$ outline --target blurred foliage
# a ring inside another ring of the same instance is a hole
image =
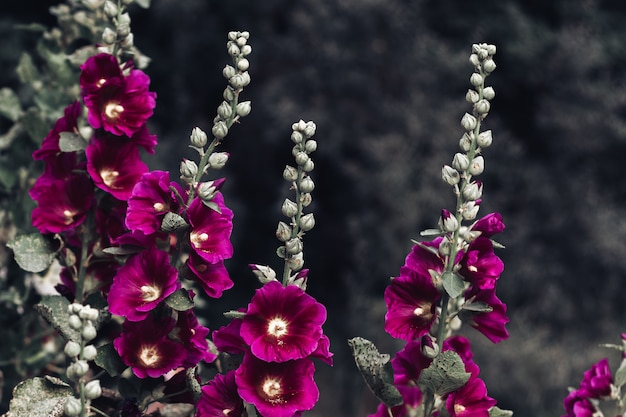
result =
[[[441,209],[452,205],[452,196],[439,178],[441,165],[449,163],[462,131],[458,122],[468,106],[463,99],[471,70],[466,60],[472,42],[496,43],[498,69],[490,79],[497,93],[486,127],[494,131],[494,145],[487,150],[483,214],[500,210],[508,227],[501,239],[508,249],[499,252],[506,264],[498,295],[509,305],[511,339],[495,347],[470,333],[491,396],[516,414],[543,417],[561,414],[567,385],[577,385],[583,371],[605,354],[596,344],[614,340],[625,328],[624,277],[626,273],[626,188],[622,185],[623,156],[626,152],[626,32],[623,26],[626,4],[608,0],[502,1],[432,0],[268,0],[264,2],[187,0],[155,0],[151,9],[133,14],[134,42],[154,60],[147,71],[159,96],[152,128],[159,136],[160,146],[150,164],[176,172],[191,125],[208,129],[221,96],[221,54],[224,32],[235,29],[249,30],[254,41],[251,94],[254,111],[224,144],[231,155],[224,192],[235,213],[235,256],[228,266],[239,288],[209,306],[212,311],[226,311],[248,300],[255,282],[246,264],[276,259],[274,231],[283,196],[281,173],[290,151],[287,140],[292,120],[315,120],[319,147],[315,175],[315,214],[318,226],[307,238],[305,254],[310,273],[309,291],[329,308],[328,332],[336,357],[335,368],[318,370],[321,398],[316,410],[306,415],[368,415],[378,403],[365,387],[351,359],[346,340],[357,335],[374,341],[381,351],[392,352],[400,346],[383,332],[384,303],[381,296],[390,276],[395,275],[419,230],[434,226]],[[13,22],[45,21],[45,12],[36,0],[3,5],[0,86],[14,88],[21,51],[33,50],[33,41],[27,33],[10,29]],[[23,166],[3,149],[1,167]],[[19,144],[34,149],[36,142],[28,138]],[[2,134],[12,125],[4,119]]]

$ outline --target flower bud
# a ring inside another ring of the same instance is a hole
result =
[[[488,44],[485,46],[486,52],[487,50],[488,55],[493,56],[496,54],[496,46],[492,44]]]
[[[470,78],[470,84],[475,87],[479,87],[483,85],[484,79],[479,73],[473,73]]]
[[[298,165],[303,165],[310,159],[308,155],[304,152],[297,152],[299,153],[295,156],[295,160]]]
[[[479,180],[475,182],[472,182],[466,185],[462,192],[465,199],[473,201],[480,199],[482,195],[482,184]]]
[[[68,368],[74,367],[74,375],[78,377],[77,379],[81,378],[86,375],[89,370],[89,366],[87,362],[84,360],[78,360],[70,365]]]
[[[225,178],[221,178],[213,181],[209,181],[205,182],[199,184],[197,189],[198,195],[203,202],[208,202],[212,201],[216,194],[219,190],[225,181]]]
[[[197,175],[198,169],[197,164],[193,161],[184,158],[181,162],[180,166],[180,170],[181,178],[185,180],[192,180]]]
[[[458,221],[447,209],[443,209],[441,214],[440,221],[440,226],[443,231],[449,232],[453,232],[459,229],[459,225]]]
[[[488,58],[483,61],[483,68],[485,71],[485,72],[489,73],[493,72],[496,68],[496,65],[493,59],[489,58]]]
[[[487,100],[492,100],[495,96],[495,90],[492,88],[494,87],[488,86],[490,87],[485,87],[483,90],[483,97]]]
[[[304,207],[308,207],[311,203],[312,201],[312,197],[310,193],[303,193],[300,198],[302,206]]]
[[[102,35],[102,42],[108,45],[111,45],[115,43],[117,35],[113,30],[107,27],[108,28],[105,28]]]
[[[191,135],[190,136],[190,143],[195,147],[199,148],[203,148],[207,143],[207,135],[203,130],[198,127],[195,127],[192,131]]]
[[[118,23],[117,27],[116,28],[116,32],[119,39],[123,39],[127,37],[131,32],[129,24]]]
[[[229,153],[225,152],[214,152],[209,156],[208,161],[209,164],[211,168],[216,169],[220,169],[224,167],[227,162],[229,158]]]
[[[479,99],[479,94],[477,91],[470,89],[468,89],[468,90],[465,97],[468,102],[474,104],[472,103],[476,103]]]
[[[476,118],[468,113],[465,113],[463,117],[462,116],[461,124],[463,128],[467,131],[471,131],[476,127],[477,123],[477,122]]]
[[[459,172],[450,166],[446,165],[442,168],[442,179],[448,184],[453,186],[454,185],[458,184],[460,180],[460,176]]]
[[[246,44],[240,48],[240,51],[242,56],[246,56],[250,54],[252,52],[252,48],[251,46]]]
[[[476,156],[478,157],[474,157],[469,166],[469,170],[470,174],[475,175],[479,175],[483,173],[484,169],[484,158],[481,156]]]
[[[240,50],[239,46],[235,43],[231,42],[230,41],[227,47],[228,54],[233,57],[235,57],[239,56],[241,51]]]
[[[102,395],[102,391],[99,380],[93,380],[85,384],[84,390],[85,398],[89,400],[93,400],[100,397]]]
[[[117,17],[118,12],[118,8],[116,4],[109,0],[107,0],[104,4],[104,12],[108,17],[112,18]]]
[[[82,307],[84,308],[78,313],[78,314],[81,319],[89,320],[91,321],[95,321],[97,320],[99,315],[99,311],[98,310],[87,305]]]
[[[249,73],[246,71],[241,74],[242,75],[243,83],[244,83],[243,86],[248,86],[251,80]]]
[[[459,331],[462,326],[462,322],[458,315],[455,315],[450,321],[450,329],[453,331]]]
[[[302,169],[306,172],[311,172],[314,168],[314,163],[312,159],[308,159],[302,167]]]
[[[97,331],[94,325],[89,322],[83,327],[81,334],[84,340],[88,341],[92,340],[96,337],[97,333]]]
[[[82,357],[85,360],[90,361],[95,359],[97,355],[97,350],[95,346],[93,345],[88,345],[83,348]]]
[[[488,113],[490,109],[490,105],[489,101],[485,99],[481,99],[476,103],[474,107],[476,112],[479,114],[484,114]]]
[[[230,85],[235,89],[239,89],[243,88],[246,84],[244,78],[242,74],[236,74],[233,76],[228,80]]]
[[[236,31],[230,31],[227,36],[230,41],[234,41],[239,37],[239,33]]]
[[[74,341],[68,341],[64,348],[64,353],[68,356],[72,358],[74,358],[81,354],[81,349],[80,344]]]
[[[243,31],[239,32],[239,37],[246,39],[246,40],[249,39],[250,33],[247,31]]]
[[[297,130],[304,132],[307,126],[307,125],[306,121],[305,123],[302,119],[297,122]]]
[[[218,106],[217,110],[217,114],[221,119],[225,120],[229,119],[232,115],[233,111],[231,106],[228,102],[224,101]]]
[[[247,43],[247,39],[241,36],[237,38],[236,41],[235,41],[238,46],[243,46]]]
[[[287,165],[284,170],[283,173],[283,178],[287,181],[296,181],[298,174],[297,169],[291,166]]]
[[[312,192],[315,186],[314,181],[310,178],[312,177],[306,176],[308,177],[303,178],[300,183],[299,186],[299,190],[304,193],[308,193]]]
[[[446,236],[441,241],[438,247],[438,253],[442,256],[444,257],[450,255],[451,251],[451,243]]]
[[[492,143],[492,133],[491,129],[486,131],[482,132],[478,135],[477,142],[478,146],[482,147],[480,148],[485,148],[489,147]]]
[[[458,171],[466,171],[469,165],[469,161],[468,157],[464,154],[460,153],[456,153],[454,156],[452,164],[453,168],[454,168]]]
[[[308,213],[310,214],[303,215],[300,219],[300,229],[305,232],[310,231],[315,225],[315,221],[313,213]]]
[[[476,53],[472,53],[470,56],[469,61],[474,67],[478,67],[480,65],[480,61],[477,54]]]
[[[315,140],[311,139],[310,139],[305,142],[305,151],[309,154],[315,152],[317,148],[317,143]]]
[[[78,330],[82,328],[83,327],[83,323],[81,319],[80,319],[78,315],[73,314],[69,316],[68,323],[70,327],[76,330]]]
[[[282,214],[290,218],[296,215],[298,211],[298,207],[296,203],[295,203],[289,199],[285,199],[285,200],[282,205],[281,210]]]
[[[80,415],[82,406],[80,400],[74,397],[67,397],[66,401],[64,405],[64,412],[67,417],[76,417]]]
[[[237,63],[237,68],[242,71],[244,71],[248,70],[249,66],[249,62],[248,59],[242,58]],[[243,46],[242,44],[241,46]]]
[[[229,102],[233,101],[235,99],[235,95],[232,87],[228,86],[229,87],[226,87],[223,93],[223,99]]]
[[[479,208],[478,200],[476,201],[469,201],[463,204],[461,207],[460,211],[464,220],[466,220],[470,221],[476,218],[477,214],[478,214]]]
[[[421,348],[422,352],[427,358],[434,359],[439,353],[439,345],[435,341],[430,335],[424,335],[421,340]]]
[[[291,139],[294,143],[298,144],[302,142],[304,138],[303,134],[301,132],[294,130],[291,135]]]
[[[245,101],[237,104],[236,109],[237,116],[244,117],[250,114],[251,110],[251,102],[249,101]]]
[[[310,138],[315,135],[316,130],[316,126],[314,122],[310,121],[308,122],[307,122],[305,127],[303,130],[303,132],[306,138]]]
[[[469,152],[470,148],[471,150],[471,145],[473,133],[466,133],[468,132],[464,133],[459,142],[459,147],[465,152]]]
[[[288,254],[293,255],[300,253],[303,249],[303,245],[301,240],[300,239],[296,237],[285,242],[285,247]]]
[[[304,265],[303,252],[300,252],[292,256],[285,260],[285,265],[291,269],[293,271],[298,271],[302,269]]]
[[[485,60],[489,55],[488,51],[482,47],[478,50],[478,56],[480,60]]]
[[[292,228],[284,222],[280,221],[277,227],[276,233],[275,234],[279,241],[284,242],[288,241],[292,236]]]
[[[222,121],[218,121],[213,125],[212,130],[212,134],[218,139],[222,139],[226,136],[228,132],[228,128],[225,122]]]
[[[268,266],[253,264],[249,264],[249,268],[250,267],[253,273],[257,278],[263,284],[276,280],[276,274],[274,270]]]
[[[77,314],[82,310],[84,306],[82,304],[78,303],[73,303],[68,306],[68,311],[71,315],[73,313]]]
[[[134,37],[133,33],[129,33],[126,37],[124,37],[120,43],[123,49],[127,49],[127,50],[132,48],[134,44]]]

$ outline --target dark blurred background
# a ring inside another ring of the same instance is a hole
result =
[[[382,295],[390,276],[396,275],[420,230],[435,226],[441,209],[453,207],[452,191],[440,181],[440,166],[450,163],[462,131],[459,118],[470,109],[464,98],[472,68],[467,62],[472,42],[496,43],[498,68],[488,82],[497,92],[484,127],[494,131],[494,145],[485,151],[484,197],[480,214],[501,211],[508,229],[498,238],[507,248],[499,253],[506,265],[497,293],[508,306],[510,339],[495,346],[473,330],[467,331],[490,394],[518,416],[548,417],[562,414],[567,387],[579,384],[583,371],[608,354],[616,362],[615,354],[597,346],[602,342],[618,343],[625,327],[626,226],[623,172],[626,153],[626,2],[583,0],[503,0],[490,2],[465,0],[259,0],[154,0],[150,10],[131,9],[135,45],[154,60],[146,70],[159,97],[150,129],[160,137],[156,157],[148,160],[153,169],[168,169],[177,177],[179,159],[194,156],[187,147],[189,133],[195,125],[208,131],[225,84],[220,71],[229,60],[224,49],[228,30],[250,31],[252,83],[243,94],[253,103],[253,112],[230,132],[223,149],[231,153],[224,193],[236,216],[233,240],[237,252],[228,265],[237,286],[217,302],[209,301],[211,328],[222,325],[221,311],[245,305],[257,285],[246,264],[269,264],[279,270],[274,233],[282,200],[289,195],[281,175],[284,165],[291,162],[290,124],[302,118],[317,123],[313,203],[317,226],[305,238],[306,267],[310,268],[309,291],[329,308],[326,329],[336,358],[333,369],[319,363],[317,374],[322,399],[309,416],[364,416],[375,411],[377,403],[364,384],[350,357],[346,340],[357,335],[373,340],[383,352],[395,353],[402,345],[383,332],[385,308]],[[0,6],[2,84],[14,82],[19,49],[33,42],[27,35],[10,32],[13,22],[55,24],[46,7],[59,1],[9,0]]]

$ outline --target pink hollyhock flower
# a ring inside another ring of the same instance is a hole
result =
[[[484,312],[478,312],[472,313],[470,325],[480,331],[490,340],[494,343],[497,343],[508,338],[509,334],[505,327],[509,320],[506,314],[506,305],[495,295],[495,288],[482,290],[476,287],[470,287],[465,294],[465,299],[476,303],[483,304],[489,307],[492,311]]]
[[[481,236],[489,238],[495,234],[502,232],[506,228],[502,220],[502,217],[500,213],[494,212],[487,215],[476,221],[471,228],[474,231],[478,231],[482,232]]]
[[[138,322],[125,321],[122,326],[122,334],[112,342],[115,348],[124,363],[132,368],[133,373],[140,378],[150,377],[155,378],[181,366],[188,354],[184,346],[168,338],[168,334],[174,329],[176,323],[174,319],[170,317],[157,318],[149,314],[144,321]]]
[[[139,149],[132,143],[122,138],[107,135],[93,137],[85,151],[87,159],[87,170],[97,187],[111,194],[119,200],[128,200],[135,185],[144,173],[148,171],[147,165],[141,159]]]
[[[566,413],[563,417],[592,417],[596,415],[595,412],[596,410],[589,398],[585,392],[578,390],[576,390],[569,393],[569,395],[565,398],[563,402]]]
[[[84,222],[87,213],[93,202],[94,195],[93,186],[89,178],[82,174],[75,174],[65,179],[57,179],[47,178],[43,176],[39,178],[35,185],[30,191],[30,196],[39,204],[32,212],[32,224],[42,233],[58,233],[70,231]]]
[[[186,263],[188,270],[186,277],[198,282],[202,287],[204,291],[209,297],[216,298],[220,298],[223,292],[233,287],[234,283],[230,278],[227,270],[224,265],[224,261],[219,261],[215,263],[208,263],[195,252],[191,252]]]
[[[247,352],[249,347],[248,345],[241,336],[241,326],[243,319],[231,319],[229,324],[221,327],[213,332],[212,336],[213,342],[220,352],[225,352],[233,354],[241,354]],[[242,308],[238,311],[244,311]]]
[[[196,417],[241,417],[244,412],[244,405],[237,391],[237,386],[235,382],[235,371],[230,371],[224,375],[218,374],[211,380],[209,384],[202,387],[202,393],[197,405]]]
[[[457,353],[461,358],[464,364],[466,364],[466,371],[467,369],[467,364],[473,363],[473,353],[471,350],[470,341],[464,337],[457,335],[444,339],[442,351],[446,351],[451,350]]]
[[[467,281],[482,289],[491,289],[495,287],[497,281],[504,269],[504,262],[494,253],[492,241],[485,237],[477,237],[469,246],[461,262],[461,268],[459,272]]]
[[[191,226],[190,238],[191,248],[202,258],[209,263],[214,264],[225,259],[232,257],[233,249],[230,239],[232,228],[232,224],[233,212],[225,206],[222,194],[218,192],[212,200],[218,207],[220,212],[205,206],[199,198],[194,199],[188,209],[188,220]]]
[[[333,366],[333,354],[330,350],[330,340],[326,335],[322,335],[318,343],[317,348],[311,355],[311,356],[319,359],[330,366]]]
[[[36,160],[45,160],[56,157],[61,152],[59,146],[60,134],[63,132],[67,132],[76,133],[78,129],[77,124],[77,120],[83,107],[79,101],[76,101],[64,109],[64,116],[58,119],[53,128],[44,139],[40,148],[32,153],[32,157]]]
[[[599,398],[611,395],[613,379],[607,358],[601,360],[596,364],[592,366],[589,370],[585,371],[584,376],[581,382],[579,391],[586,393],[588,397]]]
[[[114,278],[108,297],[109,311],[114,314],[126,317],[129,321],[140,321],[145,319],[151,311],[163,300],[181,287],[176,268],[170,265],[168,254],[154,247],[145,251],[130,256]]]
[[[319,397],[319,392],[314,380],[314,363],[308,358],[279,363],[273,362],[266,362],[257,358],[253,355],[246,354],[241,365],[235,372],[235,378],[239,394],[243,400],[254,405],[263,417],[292,417],[296,412],[309,410],[313,408]]]
[[[181,188],[175,183],[170,181],[169,172],[156,170],[143,174],[132,190],[131,196],[128,200],[128,208],[126,218],[126,226],[133,231],[138,230],[147,235],[154,233],[160,230],[163,218],[168,211],[177,212],[180,207],[173,192],[170,187]]]
[[[99,54],[89,58],[81,67],[82,71],[80,81],[84,102],[88,110],[88,121],[93,128],[101,128],[117,136],[124,135],[130,137],[142,127],[153,113],[156,102],[156,93],[148,91],[150,80],[146,74],[139,70],[131,70],[127,76],[123,76],[116,58],[108,54]]]
[[[250,345],[252,354],[265,361],[280,362],[307,357],[317,349],[322,333],[322,325],[326,319],[326,308],[298,286],[292,285],[284,286],[277,281],[271,281],[256,291],[248,307],[241,326],[241,335],[244,341]]]
[[[127,232],[124,222],[127,208],[127,202],[106,196],[110,198],[103,198],[96,210],[96,230],[101,242],[100,244],[104,249],[114,245],[115,240]]]
[[[466,384],[456,391],[449,394],[446,403],[446,408],[452,417],[489,417],[489,409],[496,405],[496,400],[487,396],[487,390],[484,382],[476,376],[472,375]]]
[[[187,348],[188,355],[183,364],[184,368],[189,368],[195,366],[202,360],[209,363],[213,362],[218,357],[209,350],[209,346],[206,338],[209,333],[209,329],[199,324],[199,323],[192,308],[188,310],[178,312],[178,318],[176,326],[177,331],[176,338]],[[190,290],[192,300],[195,294]]]
[[[151,154],[154,154],[157,143],[157,136],[149,133],[148,129],[146,124],[143,124],[130,138],[130,142],[134,143],[137,146],[142,148]]]

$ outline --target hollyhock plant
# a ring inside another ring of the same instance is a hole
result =
[[[280,362],[303,358],[310,355],[317,349],[322,333],[322,325],[326,319],[326,309],[311,296],[305,293],[301,288],[294,285],[284,286],[277,281],[271,281],[258,290],[252,298],[242,322],[241,333],[243,340],[250,345],[252,354],[265,361]]]
[[[237,386],[235,382],[235,371],[231,371],[223,375],[218,374],[206,385],[202,387],[202,393],[200,398],[197,403],[196,417],[239,417],[243,415],[244,411],[244,404],[237,391]]]
[[[136,322],[127,320],[123,323],[121,335],[114,339],[113,345],[124,363],[131,368],[133,373],[140,378],[150,377],[155,378],[164,375],[168,372],[181,366],[189,354],[183,345],[168,338],[168,334],[174,329],[176,322],[172,317],[164,317],[158,318],[153,315],[148,315],[145,320]]]
[[[225,352],[233,354],[241,354],[247,352],[249,348],[249,346],[244,340],[241,335],[241,325],[243,320],[239,318],[234,318],[225,326],[223,326],[212,332],[212,340],[220,352]],[[240,309],[239,312],[244,312],[244,309]]]
[[[115,276],[108,295],[109,311],[114,314],[126,317],[130,321],[143,321],[157,305],[181,286],[176,268],[170,265],[169,254],[154,247],[137,254],[131,255]]]
[[[97,187],[111,194],[119,200],[128,200],[134,186],[148,169],[147,165],[142,161],[138,147],[134,144],[122,138],[108,135],[96,135],[92,140],[85,151],[87,159],[87,170]]]
[[[233,249],[230,239],[232,228],[232,224],[233,212],[225,206],[223,197],[221,193],[217,193],[212,200],[216,205],[220,212],[206,206],[200,198],[194,198],[188,209],[189,223],[191,225],[190,240],[192,250],[203,259],[209,263],[217,263],[225,259],[232,257]]]
[[[123,75],[116,57],[105,53],[102,53],[89,58],[81,67],[82,72],[80,82],[84,103],[88,110],[88,121],[93,128],[101,128],[117,136],[126,136],[130,137],[142,127],[153,113],[156,102],[156,93],[148,91],[150,80],[146,74],[139,70],[131,69],[127,76]]]
[[[263,361],[250,354],[245,354],[243,362],[235,372],[235,378],[239,394],[243,400],[254,405],[263,417],[292,417],[296,412],[310,410],[316,403],[319,397],[319,391],[313,377],[315,368],[313,362],[307,358],[279,363]]]
[[[612,390],[613,379],[607,358],[601,360],[586,371],[580,385],[580,391],[585,392],[590,397],[599,398],[611,396]]]

